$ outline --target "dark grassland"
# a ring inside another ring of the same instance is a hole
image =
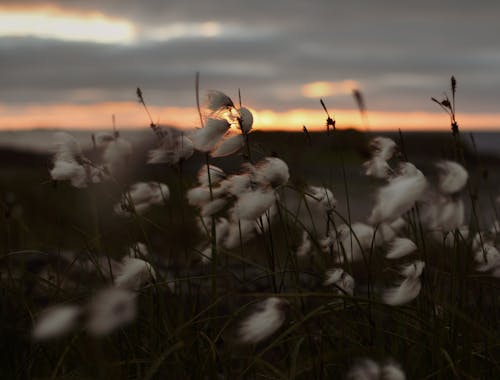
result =
[[[195,185],[195,174],[203,164],[204,156],[196,154],[184,164],[182,172],[164,165],[144,165],[148,146],[136,146],[127,176],[118,184],[95,185],[92,189],[75,189],[67,183],[55,183],[50,178],[51,157],[46,154],[0,149],[0,316],[0,379],[237,379],[328,379],[343,377],[356,358],[370,357],[381,361],[391,358],[401,364],[409,379],[446,379],[455,378],[488,379],[500,378],[499,280],[472,271],[470,240],[451,249],[410,231],[420,249],[424,246],[428,257],[421,295],[410,304],[398,307],[385,305],[366,289],[369,277],[378,272],[378,284],[388,284],[394,277],[376,251],[371,269],[361,265],[351,268],[359,288],[354,297],[333,294],[321,284],[325,270],[332,266],[330,258],[314,257],[291,263],[290,252],[299,244],[300,234],[285,217],[273,227],[272,243],[265,236],[252,241],[242,252],[221,252],[216,272],[218,277],[218,297],[214,303],[210,296],[210,268],[197,263],[197,247],[202,237],[195,224],[197,211],[186,203],[185,191]],[[126,248],[138,241],[144,241],[155,255],[155,266],[160,274],[155,283],[140,290],[138,318],[134,323],[103,338],[95,338],[80,330],[58,339],[37,343],[31,337],[33,322],[45,307],[64,302],[80,303],[110,281],[97,273],[73,277],[70,264],[62,258],[67,251],[72,251],[92,262],[97,256],[119,259],[125,255]],[[336,131],[332,138],[320,133],[255,132],[250,135],[254,160],[272,155],[282,158],[290,168],[290,185],[301,190],[306,183],[330,187],[338,201],[337,211],[348,220],[365,221],[370,212],[375,192],[382,182],[364,177],[362,163],[369,157],[368,140],[375,135],[353,131]],[[281,291],[290,302],[286,324],[271,338],[251,347],[240,345],[234,337],[238,323],[251,309],[247,305],[273,294],[269,279],[259,267],[267,264],[266,253],[271,243],[277,260],[290,272],[279,277]],[[500,156],[482,153],[474,148],[468,133],[463,133],[470,194],[464,197],[469,216],[471,197],[478,202],[479,223],[487,227],[495,215],[493,198],[500,194]],[[441,159],[452,159],[452,136],[447,133],[402,133],[385,133],[397,142],[407,156],[431,181],[435,175],[434,164]],[[156,207],[140,218],[122,218],[114,215],[113,208],[126,184],[151,180],[164,181],[170,188],[170,199],[164,206]],[[229,173],[237,172],[244,160],[240,155],[211,161]],[[166,286],[171,277],[178,280],[174,292]]]

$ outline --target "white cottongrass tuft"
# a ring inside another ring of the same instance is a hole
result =
[[[81,188],[86,188],[89,182],[99,182],[102,176],[101,170],[96,167],[89,166],[90,161],[83,156],[81,147],[74,137],[64,132],[55,133],[55,145],[54,166],[50,171],[51,178],[54,180],[69,180],[74,187]]]
[[[486,272],[498,267],[500,267],[500,253],[496,247],[488,242],[483,244],[483,247],[476,251],[475,254],[474,259],[477,264],[476,270],[480,272]]]
[[[113,287],[100,291],[91,301],[88,308],[89,318],[87,325],[88,331],[93,335],[99,336],[109,334],[114,330],[130,323],[134,321],[137,313],[136,297],[136,293],[123,289]]]
[[[193,142],[187,137],[183,135],[173,137],[169,135],[162,139],[161,146],[148,152],[148,158],[147,163],[152,164],[161,163],[165,163],[173,165],[178,163],[183,160],[186,160],[192,156],[194,152]]]
[[[392,170],[388,164],[385,160],[377,156],[376,156],[369,160],[363,163],[365,170],[365,175],[370,176],[381,179],[387,179],[392,175]]]
[[[72,305],[59,305],[44,311],[34,326],[33,334],[33,338],[37,340],[42,340],[54,338],[62,335],[73,329],[76,325],[81,313],[80,307]]]
[[[212,165],[208,165],[208,171],[207,169],[207,165],[203,165],[199,170],[197,174],[197,178],[200,185],[208,187],[211,183],[212,186],[219,183],[226,178],[225,172],[220,168],[216,166]],[[210,183],[209,179],[208,172],[210,172]]]
[[[235,211],[238,219],[249,220],[256,220],[261,216],[274,204],[276,197],[274,191],[256,190],[255,191],[247,192],[241,195],[238,199],[235,205]]]
[[[74,187],[79,188],[83,188],[87,187],[88,179],[87,172],[84,166],[80,165],[75,161],[70,161],[58,160],[54,162],[54,167],[50,171],[51,178],[58,181],[69,180]]]
[[[355,364],[349,371],[346,377],[349,380],[404,380],[407,378],[399,365],[391,361],[386,362],[383,366],[370,359],[364,359],[362,360],[358,360]]]
[[[227,120],[223,119],[217,119],[209,118],[206,122],[204,127],[196,130],[189,136],[193,144],[193,147],[197,150],[205,152],[209,152],[215,148],[219,142],[230,128],[230,124]]]
[[[403,163],[401,166],[401,174],[393,179],[385,186],[379,189],[376,198],[376,203],[369,219],[370,223],[375,224],[386,221],[389,222],[395,220],[412,207],[422,196],[427,186],[427,182],[423,174],[410,163]]]
[[[168,186],[165,184],[157,182],[139,182],[131,186],[127,194],[124,195],[120,203],[116,205],[114,209],[116,214],[125,216],[131,214],[134,209],[136,213],[140,214],[146,211],[150,206],[162,204],[169,199],[170,193]]]
[[[340,268],[334,268],[327,271],[325,280],[323,283],[324,286],[333,285],[337,287],[340,293],[345,293],[351,296],[354,294],[355,281],[354,278],[342,269]]]
[[[379,136],[374,138],[370,141],[370,146],[373,155],[380,158],[385,161],[391,159],[395,152],[397,148],[397,144],[390,138],[384,137]]]
[[[232,102],[231,98],[222,92],[217,90],[209,90],[207,94],[207,98],[208,102],[207,107],[208,108],[213,111],[218,111],[222,108],[229,108],[234,107],[233,100]]]
[[[252,128],[253,124],[253,116],[250,110],[244,107],[242,107],[238,110],[239,114],[239,127],[243,133],[244,134],[246,134],[250,132]]]
[[[421,288],[420,276],[424,268],[425,264],[421,260],[402,268],[401,274],[407,277],[396,287],[385,290],[382,299],[386,303],[393,306],[405,304],[412,301],[419,295]]]
[[[303,257],[305,256],[311,251],[312,247],[312,243],[308,232],[304,230],[302,234],[302,240],[300,245],[297,249],[296,254],[299,257]]]
[[[103,160],[107,163],[109,168],[112,173],[126,166],[132,154],[132,145],[126,140],[120,137],[116,137],[111,141],[107,143],[102,156]]]
[[[186,196],[190,205],[197,206],[201,207],[211,201],[211,197],[215,199],[224,196],[226,191],[224,187],[212,187],[212,193],[209,187],[203,186],[192,188],[187,191]]]
[[[405,380],[406,378],[405,374],[399,365],[393,362],[388,362],[383,366],[381,375],[383,380]]]
[[[254,176],[255,181],[263,185],[269,185],[273,187],[277,187],[283,185],[287,183],[289,178],[289,170],[287,164],[282,160],[278,158],[274,157],[267,157],[255,166],[250,168]]]
[[[454,230],[463,226],[465,221],[465,209],[463,200],[459,198],[455,199],[449,196],[438,195],[427,204],[424,210],[422,219],[427,224],[430,229],[437,230],[444,232],[454,231]]]
[[[351,380],[379,380],[380,378],[381,369],[378,363],[370,359],[365,359],[361,360],[358,360],[355,365],[351,368],[347,374],[346,379]]]
[[[422,273],[425,266],[425,263],[422,261],[416,261],[412,263],[402,267],[400,273],[403,276],[407,278],[414,279],[420,277]]]
[[[449,248],[453,248],[454,247],[456,243],[461,244],[465,243],[465,242],[468,238],[469,234],[469,230],[468,226],[463,225],[465,226],[460,226],[458,229],[458,243],[456,240],[454,231],[451,231],[447,233],[444,241],[444,245]]]
[[[141,259],[135,258],[125,258],[122,264],[123,265],[113,281],[116,287],[133,290],[138,290],[143,284],[147,283],[150,279],[154,279],[156,276],[153,267],[147,262]]]
[[[308,202],[312,201],[324,209],[329,210],[335,208],[337,201],[334,196],[331,190],[325,187],[309,186],[305,194],[305,198]]]
[[[55,145],[54,143],[55,157],[55,161],[61,160],[69,162],[72,161],[80,161],[81,158],[83,158],[82,150],[80,146],[75,138],[69,134],[65,132],[58,132],[54,134]]]
[[[128,249],[129,258],[130,257],[140,257],[138,258],[144,257],[148,257],[150,256],[149,251],[146,245],[147,244],[145,244],[141,242],[137,242]]]
[[[245,173],[246,174],[234,175],[230,176],[225,180],[221,182],[221,187],[231,194],[237,197],[241,196],[245,192],[251,191],[252,187],[252,183],[251,178],[249,174]]]
[[[440,169],[439,178],[439,182],[438,187],[440,191],[444,194],[453,194],[458,192],[463,189],[468,179],[468,174],[465,168],[461,165],[455,162],[451,161],[442,161],[435,165]]]
[[[233,216],[230,221],[229,228],[226,239],[224,241],[223,246],[227,249],[232,249],[236,248],[245,243],[249,241],[255,237],[257,227],[254,221],[248,220],[239,220]]]
[[[242,134],[238,134],[225,139],[216,149],[212,151],[211,156],[214,157],[223,157],[231,155],[239,151],[245,144],[244,137]]]
[[[219,198],[211,201],[210,201],[202,206],[201,210],[201,214],[204,218],[205,217],[211,216],[222,210],[226,205],[228,201],[224,198]]]
[[[239,333],[240,341],[244,343],[256,343],[268,337],[281,327],[285,320],[284,306],[286,305],[286,301],[276,297],[272,297],[265,300],[258,305],[258,310],[245,319],[242,323],[239,329]]]
[[[346,257],[349,262],[360,261],[363,257],[363,253],[367,254],[372,245],[375,231],[373,227],[362,223],[357,222],[352,224],[351,227],[344,224],[338,227],[338,239],[341,244],[338,260],[340,263],[344,262],[344,256],[342,248]]]
[[[389,252],[387,253],[386,257],[390,259],[395,259],[403,257],[408,255],[412,253],[417,250],[417,247],[413,241],[407,238],[397,238],[392,241]]]

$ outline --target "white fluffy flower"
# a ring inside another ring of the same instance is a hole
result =
[[[412,253],[417,250],[417,247],[413,241],[407,238],[397,238],[392,241],[389,252],[387,253],[386,257],[390,259],[394,259],[403,257]]]
[[[413,300],[419,295],[421,288],[421,284],[420,277],[425,266],[425,264],[421,261],[417,261],[402,268],[401,274],[406,277],[398,286],[385,290],[382,298],[384,302],[390,305],[400,305],[405,304]]]
[[[60,160],[68,162],[78,160],[83,157],[82,150],[80,146],[75,138],[69,134],[65,132],[59,132],[54,135],[54,139],[55,143],[54,145],[55,153],[55,160],[58,161]]]
[[[210,216],[215,214],[221,210],[225,207],[228,201],[224,198],[220,198],[210,201],[202,206],[201,211],[201,215],[204,217]]]
[[[305,198],[308,202],[312,201],[323,208],[328,209],[335,208],[337,201],[334,196],[331,190],[325,187],[310,186],[305,193]]]
[[[325,280],[323,284],[324,286],[330,285],[334,285],[339,288],[339,292],[342,293],[344,292],[352,296],[354,292],[355,283],[354,278],[342,269],[340,268],[334,268],[327,271]]]
[[[250,168],[253,173],[256,182],[265,185],[269,185],[273,187],[277,187],[286,184],[289,178],[289,170],[287,164],[282,160],[278,158],[274,157],[267,157],[255,166]]]
[[[221,144],[217,146],[217,148],[212,151],[211,156],[214,157],[223,157],[231,155],[235,153],[241,149],[244,145],[245,141],[244,140],[244,136],[240,134],[229,137],[223,140]]]
[[[252,182],[249,174],[245,173],[246,174],[234,175],[230,176],[225,180],[221,182],[221,187],[227,190],[231,194],[237,197],[241,196],[242,194],[251,190],[251,186]]]
[[[239,335],[241,342],[248,343],[256,343],[268,337],[281,327],[285,320],[284,306],[286,301],[276,297],[271,297],[260,303],[257,310],[243,321],[239,329]]]
[[[475,253],[474,259],[477,264],[476,270],[482,272],[486,272],[492,270],[493,268],[500,267],[500,253],[497,248],[490,243],[484,243],[483,248],[478,249]]]
[[[458,192],[463,189],[466,183],[468,178],[468,174],[464,167],[456,162],[450,161],[442,161],[435,165],[440,169],[439,180],[439,184],[438,186],[440,191],[445,194],[453,194]]]
[[[411,208],[422,196],[427,186],[427,182],[423,174],[410,163],[404,163],[401,167],[401,174],[393,179],[385,186],[378,190],[376,202],[369,219],[371,223],[375,224],[386,221],[390,222],[396,219]]]
[[[250,192],[243,193],[238,199],[235,205],[235,209],[238,219],[251,220],[256,220],[266,212],[274,203],[276,199],[274,191],[255,190]]]
[[[75,327],[76,324],[81,313],[80,307],[72,305],[60,305],[62,306],[57,306],[44,311],[36,323],[33,332],[34,339],[41,340],[48,339],[63,335]]]
[[[119,272],[116,276],[114,282],[116,286],[121,288],[133,290],[137,290],[144,284],[156,276],[153,267],[147,262],[141,259],[135,258],[125,258],[122,264],[121,270]]]
[[[303,231],[302,236],[302,240],[300,245],[297,249],[296,254],[299,257],[303,257],[305,256],[311,251],[312,245],[309,235],[307,231]]]
[[[354,366],[350,370],[347,375],[347,380],[405,380],[406,377],[399,365],[391,361],[389,361],[382,366],[370,359],[364,359],[362,360],[358,360]]]
[[[54,162],[54,167],[50,171],[51,178],[54,180],[69,180],[74,187],[79,188],[83,188],[87,187],[88,179],[87,172],[84,166],[80,165],[75,161],[58,160]]]
[[[344,261],[344,252],[348,261],[351,262],[357,261],[362,259],[364,254],[368,253],[372,245],[375,231],[371,226],[361,223],[353,223],[350,228],[346,225],[339,226],[338,230],[339,240],[341,244],[341,248],[339,248],[345,252],[340,251],[338,259],[339,263]]]
[[[158,148],[150,150],[148,153],[148,158],[147,163],[153,164],[158,163],[177,164],[182,160],[186,160],[192,156],[194,152],[193,142],[187,137],[183,135],[174,137],[170,136],[164,137],[161,144]]]
[[[372,139],[370,143],[370,147],[374,156],[378,157],[386,161],[392,158],[397,148],[397,144],[390,138],[384,137],[379,136]]]
[[[233,216],[229,225],[229,228],[226,239],[225,239],[223,244],[226,249],[232,249],[236,248],[245,243],[249,241],[255,236],[257,227],[254,221],[248,220],[239,220]]]
[[[388,179],[392,173],[392,170],[388,164],[383,158],[377,156],[373,156],[370,160],[363,163],[365,170],[365,175],[370,176],[381,179]]]
[[[108,164],[112,172],[126,166],[132,154],[132,145],[126,140],[120,137],[116,137],[116,138],[106,144],[106,146],[102,156],[104,161]]]
[[[133,209],[138,214],[145,212],[150,206],[162,204],[169,199],[170,194],[168,186],[166,184],[155,182],[139,182],[130,187],[128,194],[124,195],[120,203],[115,206],[114,210],[119,215],[129,215]]]
[[[239,114],[239,126],[242,132],[245,134],[249,133],[252,128],[253,124],[253,116],[251,112],[251,111],[244,107],[242,107],[238,110]]]
[[[229,108],[234,107],[233,100],[232,102],[231,98],[222,92],[217,90],[209,90],[207,94],[208,103],[207,106],[210,110],[214,111],[218,111],[222,108]]]
[[[222,169],[216,166],[212,165],[208,165],[208,170],[207,169],[207,165],[203,165],[199,170],[197,174],[197,178],[200,185],[208,187],[211,183],[212,186],[219,183],[226,178],[226,174]],[[208,172],[210,173],[210,182],[209,179]]]
[[[395,306],[405,304],[411,301],[417,297],[420,292],[421,288],[421,283],[419,279],[414,279],[406,278],[400,285],[396,287],[385,290],[383,296],[383,301],[387,304]]]
[[[370,359],[364,359],[358,361],[349,371],[346,377],[349,380],[379,380],[380,378],[381,369],[378,363]]]
[[[135,319],[137,311],[136,301],[136,293],[123,289],[112,287],[101,291],[92,299],[89,305],[89,318],[87,326],[90,333],[94,335],[104,335],[109,333],[118,328],[130,323]]]
[[[209,118],[206,122],[204,127],[196,130],[192,133],[190,137],[193,144],[194,148],[200,151],[207,152],[213,150],[229,129],[230,125],[228,121],[224,119],[217,119]]]

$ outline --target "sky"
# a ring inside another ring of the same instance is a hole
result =
[[[430,98],[441,98],[449,88],[451,74],[457,78],[457,119],[462,128],[471,130],[500,129],[500,44],[499,1],[429,0],[412,1],[374,0],[341,1],[264,0],[178,0],[107,0],[11,1],[0,0],[0,129],[39,128],[110,128],[113,114],[118,128],[141,128],[149,123],[135,96],[136,86],[141,88],[155,123],[191,128],[199,126],[195,95],[195,74],[199,72],[202,103],[207,90],[215,89],[225,92],[236,101],[240,88],[243,104],[255,113],[255,128],[301,130],[304,124],[311,130],[323,127],[325,116],[319,101],[323,99],[340,128],[355,127],[373,130],[404,129],[448,129],[450,119]],[[362,91],[368,112],[366,119],[361,118],[352,94],[353,88]]]

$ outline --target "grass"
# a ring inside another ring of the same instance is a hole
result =
[[[357,358],[370,358],[381,363],[391,359],[400,364],[408,379],[489,379],[500,378],[499,279],[475,269],[473,239],[475,232],[485,230],[491,217],[476,201],[476,196],[486,196],[492,184],[471,171],[469,183],[479,183],[482,192],[476,194],[471,184],[463,197],[474,206],[468,217],[469,237],[462,237],[458,229],[451,231],[453,244],[447,246],[423,225],[420,202],[403,215],[407,223],[398,235],[412,239],[419,249],[411,258],[425,262],[420,295],[402,306],[392,306],[383,302],[383,291],[399,280],[398,268],[409,259],[387,260],[388,242],[378,244],[373,235],[360,260],[339,265],[333,250],[321,252],[321,241],[326,229],[336,230],[343,222],[350,226],[369,215],[372,201],[367,201],[384,182],[363,178],[361,163],[367,159],[367,135],[349,130],[328,133],[292,134],[286,141],[280,134],[253,133],[249,140],[253,163],[275,152],[288,163],[291,177],[287,184],[275,189],[278,195],[274,217],[268,211],[260,218],[259,225],[272,219],[269,229],[231,250],[216,244],[215,228],[202,231],[195,226],[199,211],[187,203],[185,192],[196,185],[194,175],[205,158],[200,154],[185,162],[182,169],[163,165],[131,167],[128,174],[114,183],[93,184],[85,189],[74,189],[67,183],[50,181],[46,163],[29,168],[2,171],[3,220],[0,229],[1,255],[0,305],[2,318],[0,329],[0,379],[324,379],[345,377]],[[127,248],[141,240],[153,254],[149,259],[157,277],[138,289],[138,313],[135,322],[98,338],[84,328],[85,312],[79,327],[64,336],[37,342],[32,337],[33,325],[45,308],[59,303],[85,305],[97,291],[111,285],[110,264],[126,256]],[[140,179],[168,183],[171,198],[162,205],[153,207],[146,213],[120,219],[112,211],[124,188]],[[286,299],[285,322],[272,335],[254,344],[243,344],[239,336],[240,323],[270,296]],[[338,201],[336,209],[322,215],[305,201],[309,179],[332,189]],[[323,283],[327,269],[340,266],[356,280],[354,295]],[[207,157],[211,164],[221,165],[227,173],[235,173],[249,157],[237,155],[217,160]],[[312,252],[303,258],[295,255],[305,228],[311,238]],[[414,156],[412,137],[404,135],[405,155],[430,167],[427,156]],[[201,243],[208,240],[214,259],[207,264],[200,262]],[[448,147],[434,143],[436,159],[453,153],[458,145]],[[361,238],[352,234],[349,243],[335,248],[345,257],[349,249],[359,244]],[[464,163],[471,169],[479,167],[473,153],[465,148]],[[85,261],[95,270],[83,272],[77,268]],[[212,218],[212,222],[227,211],[227,207]],[[104,257],[109,266],[97,264]],[[67,250],[77,253],[68,257]]]

